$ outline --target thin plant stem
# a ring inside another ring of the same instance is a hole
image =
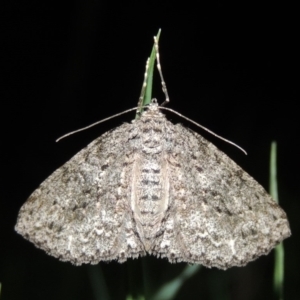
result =
[[[273,283],[274,291],[276,299],[280,300],[284,299],[283,295],[284,277],[284,250],[283,243],[280,243],[275,249],[275,264],[273,278]],[[270,193],[274,200],[278,203],[279,201],[278,193],[277,176],[277,146],[276,142],[272,142],[271,146],[270,161]]]

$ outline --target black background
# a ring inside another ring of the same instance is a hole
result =
[[[106,131],[134,118],[133,112],[56,143],[55,139],[65,133],[137,105],[143,77],[145,62],[152,48],[154,35],[162,28],[160,43],[161,62],[171,101],[168,106],[247,149],[248,156],[172,114],[167,113],[169,121],[180,122],[205,136],[231,157],[268,190],[269,145],[274,139],[278,144],[278,177],[280,201],[290,220],[293,236],[285,241],[286,259],[285,287],[286,299],[299,299],[299,167],[298,108],[299,96],[298,31],[299,25],[296,7],[286,3],[242,1],[237,3],[211,0],[209,4],[166,1],[101,2],[97,0],[53,2],[53,1],[1,1],[0,19],[1,47],[1,164],[2,168],[0,222],[0,280],[2,284],[1,299],[96,299],[90,271],[100,267],[76,267],[50,257],[14,232],[18,210],[33,190],[48,176],[87,144]],[[273,252],[242,268],[235,268],[225,271],[204,268],[184,285],[176,299],[265,299],[272,297]],[[140,286],[143,273],[141,261],[151,266],[149,281],[155,288],[178,275],[186,264],[171,265],[164,260],[149,257],[131,262],[135,273],[135,286]],[[130,287],[127,262],[123,265],[114,262],[100,264],[112,299],[124,299]],[[153,95],[161,103],[165,99],[156,75]]]

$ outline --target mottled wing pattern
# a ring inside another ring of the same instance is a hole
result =
[[[75,264],[90,263],[95,264],[101,261],[116,259],[121,262],[130,257],[135,257],[145,254],[144,248],[134,231],[136,227],[133,223],[132,214],[128,207],[128,196],[131,192],[130,190],[131,184],[125,181],[131,180],[124,173],[131,174],[131,153],[124,141],[128,140],[128,134],[131,124],[125,124],[102,135],[87,146],[45,180],[33,193],[22,207],[19,214],[16,227],[16,231],[32,242],[38,247],[43,249],[48,253],[64,261],[70,261]]]
[[[115,259],[120,262],[150,253],[159,257],[166,257],[171,262],[180,262],[199,263],[209,267],[228,268],[232,266],[241,266],[263,254],[267,254],[275,245],[290,235],[289,224],[285,213],[258,183],[222,152],[198,134],[180,125],[172,125],[160,111],[157,104],[153,102],[140,118],[129,124],[125,124],[102,135],[77,154],[42,183],[21,208],[16,227],[18,232],[51,255],[78,265],[85,263],[96,263]]]
[[[170,207],[168,217],[165,218],[163,235],[157,241],[154,251],[158,256],[166,257],[172,262],[183,261],[193,263],[199,263],[208,267],[216,267],[224,269],[234,266],[242,266],[255,259],[262,254],[267,254],[273,247],[291,234],[287,218],[285,213],[258,183],[227,156],[213,145],[198,134],[179,125],[174,126],[173,149],[169,156],[169,165],[173,169],[170,181]]]

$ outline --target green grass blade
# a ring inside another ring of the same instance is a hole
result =
[[[153,79],[153,74],[155,66],[156,54],[155,45],[153,45],[153,46],[150,57],[149,66],[149,71],[146,89],[145,97],[143,102],[143,106],[150,104],[150,103],[152,99],[152,95]],[[159,30],[156,37],[158,42],[160,35],[161,31],[159,28]]]
[[[272,142],[271,146],[270,161],[270,185],[269,187],[270,193],[274,200],[278,203],[279,199],[278,200],[278,195],[277,176],[277,146],[276,142]]]
[[[147,260],[147,257],[140,257],[142,270],[143,282],[143,288],[144,294],[146,299],[150,299],[150,295],[154,294],[153,293],[155,282],[155,277],[154,279],[152,275],[151,277],[151,266],[149,260]]]
[[[140,104],[141,107],[137,110],[136,117],[136,119],[138,119],[142,111],[144,106],[150,104],[152,98],[153,78],[153,74],[155,66],[156,54],[155,45],[153,45],[149,60],[149,66],[147,72],[146,90],[142,100]],[[160,32],[161,34],[161,29],[160,28],[156,36],[156,37],[159,42]],[[142,90],[143,92],[143,88],[142,86]]]
[[[284,250],[283,243],[280,243],[275,249],[275,263],[273,279],[274,292],[277,300],[283,300],[283,296],[284,274]],[[277,146],[276,142],[272,142],[271,146],[270,161],[270,191],[271,195],[276,202],[279,202],[278,194],[277,177]]]
[[[159,291],[150,299],[153,300],[169,300],[174,299],[180,288],[182,287],[186,280],[193,276],[194,274],[200,270],[201,266],[202,265],[188,265],[182,272],[181,274],[174,279],[167,283],[163,285]]]
[[[110,300],[110,298],[107,286],[104,277],[100,264],[96,266],[88,266],[88,273],[93,291],[95,300]]]
[[[143,296],[138,296],[135,298],[131,296],[133,295],[128,295],[126,298],[126,300],[145,300],[147,299]]]

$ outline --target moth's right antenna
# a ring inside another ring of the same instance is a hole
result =
[[[170,101],[166,85],[162,72],[162,67],[161,69],[159,50],[158,41],[157,37],[154,37],[154,42],[156,53],[157,67],[161,80],[162,89],[165,95],[165,100],[160,106],[161,109],[164,109],[172,112],[187,120],[192,123],[201,128],[220,139],[236,147],[246,154],[247,156],[247,152],[242,148],[236,144],[218,135],[212,131],[205,127],[188,118],[181,114],[169,108],[163,107],[161,107],[165,105]]]
[[[190,122],[202,129],[206,131],[216,137],[234,146],[239,149],[246,155],[247,155],[247,152],[241,147],[235,143],[227,139],[226,139],[210,130],[204,126],[198,123],[183,115],[172,109],[164,107],[160,107],[160,108],[171,112],[178,115],[179,116],[184,119],[185,119]]]
[[[160,57],[159,50],[158,40],[156,36],[154,36],[154,41],[156,53],[157,67],[161,80],[162,90],[165,95],[165,101],[159,106],[163,106],[165,105],[170,101],[166,85],[162,72],[160,61]]]

